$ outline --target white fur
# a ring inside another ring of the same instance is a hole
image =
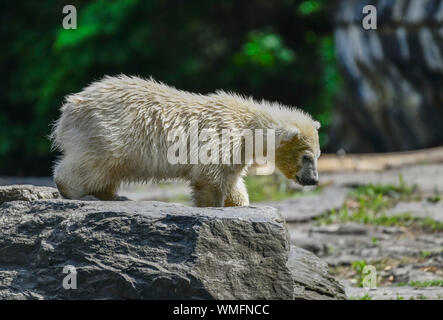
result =
[[[61,109],[61,115],[56,123],[52,135],[53,145],[64,154],[55,166],[54,179],[62,194],[69,198],[80,198],[90,193],[104,199],[112,198],[120,182],[157,181],[168,179],[182,179],[190,181],[194,194],[194,200],[197,206],[223,206],[226,200],[234,205],[247,205],[249,201],[242,179],[247,169],[247,165],[203,165],[181,164],[171,165],[166,157],[168,148],[173,142],[167,140],[168,134],[173,130],[180,128],[187,130],[192,120],[198,120],[199,128],[215,128],[219,134],[223,128],[234,129],[259,129],[268,128],[275,129],[277,133],[277,144],[294,137],[304,125],[316,126],[309,115],[295,108],[291,109],[278,104],[264,101],[259,102],[235,94],[218,91],[214,94],[202,95],[181,91],[155,81],[121,75],[117,77],[107,77],[90,85],[77,94],[69,95]]]

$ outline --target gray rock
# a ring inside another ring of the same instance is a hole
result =
[[[327,264],[319,259],[313,254],[306,250],[295,247],[291,247],[288,264],[291,270],[295,270],[297,271],[292,273],[294,282],[294,299],[310,299],[314,300],[323,299],[333,299],[342,298],[342,287],[333,277],[329,275]]]
[[[344,254],[329,256],[325,257],[324,259],[330,267],[331,266],[348,266],[352,264],[352,262],[362,259],[358,256],[353,254],[345,253]]]
[[[382,233],[390,235],[401,234],[405,232],[402,228],[398,227],[381,227],[379,228]]]
[[[409,265],[399,269],[408,271],[407,272],[407,280],[403,282],[411,281],[414,282],[425,282],[437,280],[442,281],[443,279],[440,275],[433,272],[427,272]],[[399,281],[401,282],[401,273],[399,276],[399,271],[395,270],[394,276],[395,278],[394,279],[396,282]],[[443,293],[443,289],[441,289],[442,295]]]
[[[443,202],[441,201],[436,203],[432,203],[427,201],[422,201],[420,202],[402,202],[398,203],[395,207],[391,209],[386,212],[387,215],[397,215],[407,213],[409,213],[413,216],[419,218],[430,218],[434,220],[439,222],[443,222]]]
[[[262,205],[271,206],[277,208],[283,216],[287,222],[301,222],[310,220],[321,215],[330,210],[340,208],[344,202],[349,189],[340,187],[328,187],[324,190],[316,194],[303,196],[297,198],[271,202],[261,203],[259,204]]]
[[[343,235],[364,235],[368,233],[368,232],[367,228],[363,225],[357,223],[349,222],[348,223],[340,224],[334,224],[322,226],[315,226],[310,229],[311,232],[319,233],[323,233]]]
[[[433,244],[440,246],[442,246],[440,250],[441,252],[443,249],[443,232],[439,232],[439,233],[432,234],[426,235],[427,234],[421,235],[420,234],[417,238],[417,240],[422,241],[426,243]]]
[[[358,299],[368,294],[373,300],[419,300],[423,299],[436,300],[443,300],[443,293],[441,289],[437,287],[421,288],[415,288],[406,286],[402,287],[381,287],[374,290],[368,290],[364,288],[350,287],[346,287],[346,293],[348,298],[353,299]]]
[[[399,185],[399,177],[402,176],[406,184],[410,186],[417,185],[422,192],[428,194],[433,194],[437,190],[443,190],[443,179],[439,178],[443,176],[443,164],[417,164],[388,170],[373,172],[366,172],[362,171],[358,172],[339,172],[321,173],[321,178],[324,183],[329,183],[338,186],[353,186],[371,184],[388,184]]]
[[[410,266],[406,266],[404,267],[400,267],[390,270],[390,272],[393,276],[394,279],[392,280],[396,283],[402,282],[404,283],[408,282],[410,279],[410,274],[411,268]]]
[[[59,193],[56,188],[28,185],[12,185],[8,186],[0,186],[0,204],[5,202],[21,200],[27,201],[43,199],[56,199],[60,197]]]
[[[315,254],[323,254],[327,249],[326,245],[320,240],[318,239],[312,238],[309,233],[300,232],[294,231],[290,231],[290,235],[291,243],[292,244],[298,247],[302,248]]]
[[[327,272],[326,264],[313,255],[303,250],[291,247],[285,222],[275,209],[263,207],[215,208],[196,208],[157,202],[104,202],[60,200],[15,201],[3,203],[0,208],[0,299],[9,299],[226,299],[345,299],[344,290]],[[62,285],[64,277],[63,268],[68,265],[75,266],[77,273],[77,289],[65,290]]]

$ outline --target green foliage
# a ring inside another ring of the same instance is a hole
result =
[[[443,247],[437,247],[439,248],[435,248],[427,250],[422,250],[421,253],[421,257],[424,258],[428,258],[434,256],[436,256],[443,253]]]
[[[425,296],[423,295],[419,295],[417,296],[414,298],[415,297],[410,297],[410,300],[417,300],[415,299],[421,300],[425,300],[429,299]]]
[[[369,264],[365,261],[367,260],[356,260],[358,261],[353,261],[351,265],[352,269],[356,272],[356,279],[358,287],[363,287],[363,280],[365,275],[363,273],[364,268]]]
[[[55,155],[51,153],[48,138],[51,122],[57,119],[64,96],[78,91],[91,82],[104,76],[124,73],[154,78],[182,89],[208,93],[220,88],[303,108],[320,120],[322,124],[320,135],[323,147],[327,142],[326,132],[334,102],[334,96],[340,85],[340,81],[334,56],[334,46],[332,34],[331,1],[322,0],[312,1],[282,0],[269,1],[199,0],[195,1],[149,0],[111,0],[69,1],[78,9],[77,30],[63,30],[62,25],[64,2],[44,1],[18,1],[6,0],[2,2],[0,35],[4,43],[8,43],[0,53],[2,75],[0,82],[3,93],[0,97],[0,175],[48,175]]]
[[[443,279],[433,279],[435,280],[423,281],[411,281],[409,282],[409,286],[416,287],[416,288],[431,287],[443,287]]]
[[[402,175],[399,175],[399,181],[398,185],[393,185],[389,184],[385,185],[379,184],[370,184],[362,186],[357,187],[355,191],[351,193],[351,197],[355,198],[361,202],[368,202],[372,205],[379,205],[372,209],[376,210],[381,209],[384,207],[388,206],[388,199],[399,201],[399,200],[406,201],[417,200],[421,197],[417,192],[418,190],[416,185],[410,186],[406,184]]]
[[[427,202],[428,201],[432,203],[437,203],[441,201],[442,201],[442,196],[439,194],[438,189],[435,189],[433,195],[432,195],[427,198]]]
[[[98,0],[92,2],[89,6],[85,7],[81,12],[80,18],[78,22],[78,27],[76,31],[71,30],[59,29],[55,41],[54,46],[56,50],[78,46],[85,42],[98,36],[107,34],[111,35],[116,33],[123,22],[125,17],[128,13],[138,1],[136,0],[124,0],[114,1]]]
[[[353,300],[372,300],[372,296],[371,296],[367,293],[366,292],[363,296],[359,297],[351,297],[348,299]]]
[[[281,38],[278,34],[271,32],[252,31],[248,36],[248,40],[243,46],[241,51],[234,56],[234,62],[239,66],[249,63],[258,66],[266,68],[275,68],[278,64],[285,65],[294,61],[295,55],[291,49],[284,46]]]
[[[313,0],[309,0],[311,1],[304,1],[300,4],[299,9],[300,14],[304,15],[308,15],[318,11],[321,10],[322,6],[321,2]]]

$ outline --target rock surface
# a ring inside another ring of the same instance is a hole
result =
[[[443,202],[433,203],[425,200],[420,202],[398,203],[395,207],[391,209],[386,212],[387,215],[396,215],[406,213],[408,213],[415,217],[420,218],[430,218],[434,220],[439,222],[443,222]]]
[[[367,234],[367,228],[364,226],[357,223],[349,222],[342,224],[334,224],[323,226],[315,226],[310,229],[311,232],[316,233],[334,234],[339,235],[354,235]]]
[[[307,221],[319,216],[330,210],[340,208],[344,202],[349,189],[338,187],[336,188],[327,188],[320,192],[315,194],[302,196],[297,198],[271,202],[258,203],[256,204],[270,206],[277,208],[283,216],[287,222],[298,222]]]
[[[374,290],[368,290],[363,288],[359,288],[348,286],[347,285],[346,290],[347,296],[351,299],[359,299],[364,296],[368,296],[372,300],[435,300],[439,300],[443,299],[443,296],[441,288],[432,287],[428,288],[415,288],[404,286],[406,287],[400,287],[378,288]]]
[[[311,253],[291,246],[285,222],[275,208],[263,207],[217,208],[196,208],[158,202],[109,202],[64,200],[60,199],[23,201],[10,201],[0,204],[0,299],[234,299],[345,299],[344,288],[328,274],[327,265]],[[68,265],[75,266],[77,273],[77,289],[65,290],[62,285],[64,277],[63,268]]]
[[[60,197],[59,193],[56,188],[38,186],[28,185],[12,185],[8,186],[0,187],[0,204],[10,201],[20,200],[29,201],[43,199],[56,199]]]
[[[293,270],[292,274],[294,282],[294,299],[310,299],[314,300],[325,299],[333,299],[342,298],[341,294],[342,290],[340,286],[330,274],[329,276],[327,264],[308,251],[303,249],[292,246],[289,255],[289,259],[287,264],[291,270]]]
[[[288,224],[292,244],[313,252],[329,265],[330,271],[345,287],[348,298],[359,299],[367,294],[373,299],[443,299],[443,288],[441,284],[443,277],[443,231],[429,232],[425,230],[416,230],[412,232],[402,227],[391,227],[367,225],[357,225],[353,223],[336,224],[325,226],[316,226],[310,223],[292,223]],[[362,288],[357,288],[358,273],[352,265],[360,260],[375,266],[377,271],[377,289],[368,291]],[[412,282],[417,282],[422,286],[430,285],[432,287],[414,287]]]
[[[434,194],[436,190],[443,190],[443,179],[439,178],[443,176],[443,164],[431,164],[423,165],[419,164],[407,166],[400,168],[393,169],[376,172],[345,172],[321,173],[320,176],[322,183],[329,184],[333,186],[337,186],[345,187],[370,184],[388,184],[399,185],[400,176],[408,186],[417,185],[422,193],[431,195]]]

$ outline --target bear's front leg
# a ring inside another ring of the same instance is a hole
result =
[[[191,183],[193,201],[195,206],[200,207],[222,207],[224,202],[224,196],[222,191],[219,186],[206,182],[198,181]]]
[[[244,183],[243,178],[239,178],[233,186],[227,190],[227,195],[224,204],[225,207],[240,206],[248,206],[249,204],[249,199],[247,191],[247,189]]]

